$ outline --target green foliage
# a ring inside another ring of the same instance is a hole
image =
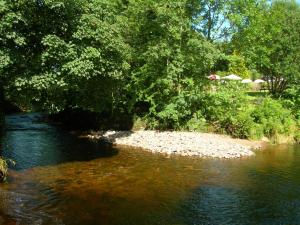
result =
[[[202,114],[201,110],[200,110],[196,112],[192,115],[192,118],[187,121],[184,127],[187,130],[192,131],[205,132],[209,131],[209,125],[208,125],[206,120]]]
[[[174,97],[171,99],[169,104],[165,104],[165,105],[159,112],[155,111],[150,111],[150,112],[147,117],[148,117],[148,121],[150,121],[150,127],[154,128],[165,129],[180,129],[190,117],[192,113],[192,103],[189,98],[189,96],[185,96],[184,94],[178,94],[180,95]]]
[[[233,48],[239,51],[244,56],[251,68],[255,69],[263,75],[269,83],[268,87],[271,93],[275,95],[279,95],[290,85],[299,82],[300,74],[300,63],[294,63],[300,61],[300,7],[295,1],[275,1],[270,4],[266,4],[262,1],[262,5],[255,8],[246,9],[242,14],[242,18],[238,23],[239,31],[233,37]],[[246,23],[242,21],[247,21]]]
[[[130,36],[131,36],[130,44],[134,50],[132,57],[134,62],[131,69],[132,75],[132,81],[129,85],[133,103],[141,101],[148,102],[150,106],[149,116],[155,118],[154,127],[174,128],[178,129],[187,116],[192,113],[189,107],[188,96],[192,89],[201,89],[204,84],[209,73],[218,56],[218,52],[212,44],[192,29],[191,23],[192,19],[187,8],[189,1],[165,1],[140,1],[129,4],[128,12]]]
[[[263,126],[254,122],[254,119],[252,115],[253,111],[253,107],[247,108],[245,107],[243,111],[240,112],[235,116],[233,118],[230,125],[229,124],[230,130],[230,134],[235,137],[242,138],[244,138],[258,140],[264,137],[264,133]]]
[[[1,157],[0,158],[0,171],[2,174],[2,180],[0,180],[0,182],[2,181],[6,181],[5,180],[7,176],[8,170],[8,166],[6,160]]]
[[[289,136],[293,137],[297,129],[297,125],[292,114],[290,110],[286,109],[279,101],[274,100],[270,98],[266,98],[263,102],[258,105],[252,113],[252,117],[254,118],[254,122],[262,126],[264,135],[269,138],[274,140],[278,139],[280,135]]]
[[[138,103],[143,103],[147,106],[142,115],[142,122],[151,128],[168,129],[209,130],[213,127],[216,131],[230,134],[236,137],[259,139],[264,136],[271,138],[281,135],[294,135],[297,126],[294,117],[299,120],[299,89],[294,88],[299,85],[300,73],[300,11],[299,6],[291,1],[277,1],[270,4],[266,0],[252,1],[206,1],[182,0],[178,1],[164,0],[130,0],[126,1],[114,0],[52,0],[34,1],[18,0],[14,1],[0,0],[0,100],[8,99],[28,108],[34,107],[51,113],[77,111],[95,113],[98,122],[99,114],[106,118],[111,118],[118,123],[124,123],[120,115],[133,119]],[[279,101],[267,99],[258,104],[253,104],[253,99],[246,95],[244,87],[235,82],[211,82],[206,78],[210,73],[222,70],[225,76],[232,72],[244,78],[264,76],[270,81],[268,86],[272,93],[281,93],[288,87],[292,87],[285,92],[283,103],[291,112],[282,106]]]
[[[243,89],[233,82],[234,83],[223,84],[219,86],[216,92],[207,93],[202,99],[201,104],[202,115],[204,115],[206,120],[213,124],[215,131],[223,133],[226,133],[243,138],[246,138],[245,134],[238,135],[235,126],[234,128],[234,123],[236,123],[237,118],[236,116],[241,113],[245,110],[245,106],[249,104],[247,97]]]
[[[237,74],[239,76],[243,78],[250,78],[250,71],[247,69],[244,58],[236,53],[235,53],[232,55],[228,56],[229,60],[229,70],[228,68],[229,73],[233,74]]]
[[[296,135],[297,129],[297,125],[292,114],[289,110],[284,108],[282,104],[278,101],[267,98],[257,105],[251,107],[242,112],[238,113],[236,117],[232,120],[231,129],[230,133],[234,136],[238,137],[254,139],[259,139],[265,136],[274,142],[280,142],[282,137],[288,138],[290,142],[293,142],[293,139]]]
[[[214,71],[218,71],[216,73],[221,76],[226,76],[230,74],[235,74],[243,78],[249,78],[251,77],[251,73],[248,69],[246,65],[246,63],[244,57],[234,52],[233,54],[229,55],[221,55],[218,59],[213,69]]]
[[[174,97],[172,101],[164,107],[161,111],[157,113],[157,120],[158,118],[160,128],[165,129],[178,129],[183,125],[186,120],[191,114],[191,105],[188,99],[183,95],[179,95],[179,96]]]
[[[275,142],[281,142],[280,138],[285,137],[289,139],[288,141],[292,141],[297,136],[298,128],[294,117],[291,111],[285,108],[278,100],[274,100],[270,98],[265,98],[257,99],[257,102],[253,104],[251,100],[243,91],[236,89],[229,89],[225,88],[221,89],[214,93],[210,93],[203,99],[202,103],[203,107],[202,114],[209,123],[213,124],[215,131],[223,133],[229,134],[235,137],[253,139],[261,139],[262,137],[266,137]]]
[[[228,20],[228,16],[230,7],[229,1],[223,0],[199,0],[194,7],[196,9],[194,14],[195,22],[199,22],[197,28],[208,40],[217,40],[224,39],[228,38],[229,33]]]
[[[284,92],[283,98],[284,104],[293,111],[293,113],[298,120],[300,120],[300,87],[298,86],[293,86],[289,88]]]
[[[25,23],[21,30],[17,28],[16,32],[25,32],[25,48],[30,50],[30,57],[27,56],[27,52],[19,51],[18,55],[21,61],[16,63],[26,66],[21,69],[18,65],[14,65],[21,75],[11,81],[11,98],[20,104],[37,105],[43,109],[52,112],[60,111],[68,107],[80,108],[95,111],[112,110],[112,106],[118,97],[120,90],[120,83],[124,81],[129,65],[127,61],[129,48],[121,34],[122,28],[119,22],[119,11],[117,2],[93,0],[88,3],[79,0],[43,1],[39,4],[38,3],[17,1],[20,16]]]

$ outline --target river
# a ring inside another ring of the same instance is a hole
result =
[[[15,161],[16,165],[11,168],[8,182],[0,185],[0,225],[16,224],[21,225],[56,225],[80,225],[170,225],[231,224],[300,224],[300,146],[274,146],[262,151],[258,151],[256,156],[244,159],[223,160],[192,158],[176,156],[168,157],[135,149],[113,147],[79,138],[58,127],[43,122],[39,113],[10,115],[6,117],[6,131],[1,143],[1,155]]]

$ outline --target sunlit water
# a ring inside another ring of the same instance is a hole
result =
[[[300,224],[300,146],[277,146],[257,153],[257,156],[245,159],[219,160],[179,157],[167,157],[138,150],[115,148],[86,140],[78,138],[56,127],[40,122],[40,114],[8,115],[7,120],[7,130],[2,142],[2,155],[16,161],[16,166],[12,168],[8,183],[0,185],[0,225],[13,224],[27,225],[42,224],[49,225],[53,224],[112,225],[160,225],[243,224]]]

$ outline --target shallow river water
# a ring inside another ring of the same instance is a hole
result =
[[[0,225],[14,224],[25,225],[46,224],[71,225],[75,224],[90,225],[159,225],[244,224],[300,224],[300,146],[275,146],[259,152],[256,156],[244,159],[222,160],[179,157],[168,157],[143,151],[124,148],[114,148],[79,138],[57,127],[41,122],[39,114],[8,115],[6,119],[7,127],[4,137],[1,141],[1,155],[16,161],[16,165],[10,169],[10,177],[7,183],[0,185]]]

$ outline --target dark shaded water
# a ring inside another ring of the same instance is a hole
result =
[[[300,146],[277,146],[258,153],[257,156],[246,159],[232,160],[209,160],[180,157],[167,158],[163,156],[132,149],[117,149],[80,139],[60,129],[39,121],[39,114],[26,114],[7,116],[7,131],[2,143],[2,154],[6,157],[16,161],[17,165],[11,172],[9,183],[0,185],[0,225],[5,224],[48,224],[75,224],[92,225],[96,224],[111,225],[152,225],[156,224],[167,225],[235,224],[300,224]]]

